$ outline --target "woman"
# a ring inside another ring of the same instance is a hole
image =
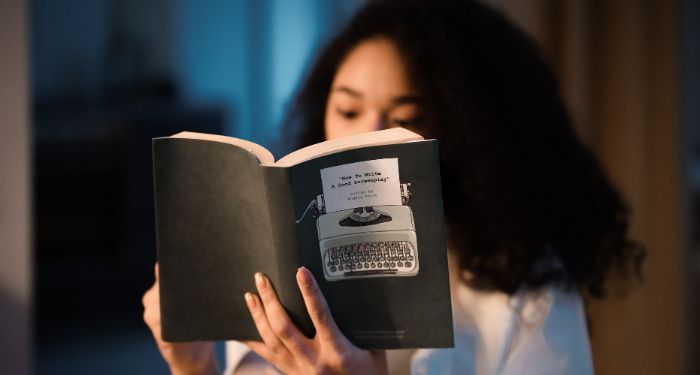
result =
[[[346,135],[401,125],[439,142],[443,192],[452,271],[455,326],[455,348],[450,350],[420,350],[413,355],[412,368],[415,373],[592,373],[592,366],[581,296],[602,297],[604,280],[612,272],[638,272],[644,249],[627,239],[628,211],[594,159],[575,136],[554,79],[532,42],[497,13],[474,1],[439,1],[389,0],[369,2],[320,55],[296,98],[288,120],[289,129],[299,130],[300,146]],[[254,352],[285,373],[383,373],[387,371],[385,352],[356,349],[337,329],[311,273],[301,268],[296,277],[318,334],[312,340],[305,337],[291,324],[264,275],[256,275],[257,295],[249,293],[244,296],[263,341],[246,343]],[[146,318],[171,369],[214,370],[211,344],[167,344],[158,339],[157,282],[144,298]]]

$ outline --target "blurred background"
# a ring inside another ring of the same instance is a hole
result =
[[[281,156],[279,125],[287,104],[317,49],[347,21],[364,0],[1,0],[0,5],[0,305],[0,374],[166,373],[167,369],[142,319],[141,295],[152,284],[155,250],[150,151],[151,138],[185,130],[218,133],[254,140]],[[545,55],[556,72],[580,136],[598,156],[618,188],[623,192],[633,211],[632,236],[646,244],[648,251],[643,283],[625,294],[613,281],[610,298],[588,303],[595,368],[598,374],[692,374],[700,372],[700,263],[700,32],[700,4],[695,0],[597,1],[573,0],[488,0],[541,43]]]

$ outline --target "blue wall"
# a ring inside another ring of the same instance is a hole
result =
[[[152,282],[155,251],[150,139],[188,128],[221,129],[222,133],[254,140],[276,151],[280,120],[302,74],[322,42],[343,25],[362,0],[30,0],[32,121],[33,139],[34,286],[35,368],[37,374],[72,374],[167,373],[167,369],[142,318],[141,296]]]
[[[34,99],[40,102],[78,101],[89,104],[102,104],[109,99],[108,88],[126,83],[151,79],[170,80],[178,90],[179,98],[189,105],[220,105],[226,112],[226,133],[270,145],[278,137],[278,127],[286,106],[302,74],[322,41],[338,30],[362,1],[358,0],[242,0],[238,1],[220,0],[33,0],[31,4],[32,76]]]

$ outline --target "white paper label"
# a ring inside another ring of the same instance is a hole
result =
[[[321,169],[321,175],[326,211],[331,212],[367,206],[402,205],[401,199],[398,158],[386,158],[352,163]]]

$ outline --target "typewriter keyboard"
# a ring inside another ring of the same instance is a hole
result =
[[[399,276],[403,273],[412,273],[417,265],[416,252],[411,242],[405,241],[385,241],[381,242],[370,242],[338,246],[326,249],[323,259],[327,275],[331,277],[364,277],[385,275],[386,276],[395,275]]]

